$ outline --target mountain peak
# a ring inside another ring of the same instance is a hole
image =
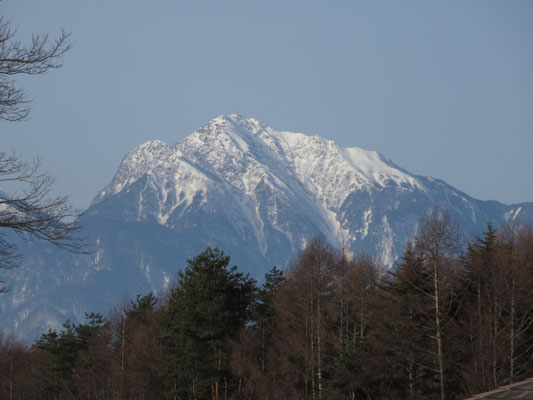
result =
[[[170,148],[167,144],[159,140],[148,141],[135,148],[127,154],[111,184],[112,188],[106,187],[97,197],[98,201],[111,194],[115,194],[127,187],[151,170],[161,168],[178,172],[177,161],[180,165],[184,161],[206,174],[219,177],[234,186],[255,188],[244,182],[253,175],[257,179],[263,176],[292,185],[297,181],[320,198],[328,197],[331,202],[330,194],[336,193],[334,203],[342,202],[343,198],[355,188],[364,185],[383,187],[393,185],[424,189],[418,179],[395,165],[379,153],[354,147],[344,148],[333,141],[316,135],[312,136],[301,133],[278,131],[253,118],[246,118],[239,114],[220,115],[210,120],[207,124]]]
[[[148,149],[152,150],[155,149],[168,148],[168,144],[159,139],[154,139],[146,142],[138,146],[137,149]]]
[[[246,118],[238,114],[219,115],[171,148],[162,141],[156,140],[144,143],[128,153],[111,183],[96,197],[95,202],[124,191],[148,173],[149,183],[160,187],[158,195],[167,203],[169,199],[187,199],[190,203],[196,194],[203,198],[216,187],[218,192],[239,193],[239,198],[234,200],[243,213],[249,217],[259,244],[267,218],[275,218],[276,213],[268,212],[272,217],[258,215],[258,193],[265,190],[287,204],[295,201],[321,217],[317,223],[332,243],[349,242],[355,240],[357,234],[344,227],[339,219],[340,208],[354,191],[367,191],[373,188],[402,188],[406,190],[426,190],[418,178],[399,168],[379,153],[354,147],[344,148],[331,140],[315,135],[276,130],[253,118]],[[176,204],[167,204],[153,208],[154,217],[159,221],[167,221]],[[139,207],[138,215],[144,215]]]
[[[195,132],[204,133],[215,135],[223,133],[227,133],[233,129],[240,119],[236,114],[227,115],[220,115],[212,119],[205,125],[201,128]]]
[[[410,174],[377,152],[354,147],[345,148],[328,139],[292,132],[278,131],[254,119],[232,114],[219,116],[171,147],[159,140],[146,142],[130,151],[124,158],[112,181],[99,194],[80,220],[91,241],[94,252],[88,255],[55,254],[55,249],[23,248],[28,260],[38,272],[9,279],[17,289],[0,297],[5,326],[18,324],[28,331],[58,327],[65,318],[80,322],[79,310],[107,311],[125,292],[131,296],[168,286],[178,267],[207,246],[222,248],[230,254],[233,262],[259,279],[274,265],[285,268],[312,236],[320,236],[335,246],[342,246],[349,252],[374,256],[387,267],[392,267],[416,229],[418,217],[437,204],[459,222],[467,235],[482,232],[490,219],[495,225],[517,219],[525,222],[533,220],[533,203],[508,206],[495,202],[483,202],[473,199],[442,181]],[[70,304],[72,290],[84,294],[76,304]],[[43,307],[55,311],[45,313]]]
[[[227,115],[220,115],[210,120],[208,123],[198,130],[203,133],[219,134],[220,133],[228,133],[228,130],[238,134],[256,134],[260,131],[266,129],[267,125],[253,118],[247,118],[239,114],[234,113]]]

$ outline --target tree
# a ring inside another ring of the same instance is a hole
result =
[[[465,368],[464,379],[465,388],[468,393],[478,393],[498,388],[500,380],[497,372],[497,368],[505,354],[499,339],[501,335],[500,330],[505,324],[504,320],[507,313],[504,307],[506,294],[506,289],[502,283],[507,275],[504,263],[499,263],[505,253],[501,241],[489,222],[486,232],[481,236],[476,237],[473,242],[467,245],[467,250],[463,259],[464,276],[463,283],[465,294],[464,309],[460,318],[469,352],[471,354],[469,362]]]
[[[138,295],[135,301],[130,300],[129,304],[115,309],[111,312],[107,321],[91,338],[85,351],[81,352],[76,361],[74,371],[75,383],[79,399],[140,399],[153,398],[162,399],[166,398],[162,378],[166,369],[166,362],[162,355],[161,336],[161,326],[163,311],[156,307],[158,300],[151,292],[144,296]],[[86,327],[81,333],[88,331]]]
[[[50,330],[44,334],[35,342],[34,347],[47,352],[50,356],[50,361],[48,366],[49,376],[47,377],[48,383],[48,391],[52,394],[56,394],[60,395],[64,393],[74,397],[77,393],[77,389],[75,379],[75,367],[78,360],[82,354],[87,352],[93,339],[98,337],[105,324],[104,318],[98,313],[85,313],[88,323],[84,324],[75,325],[68,321],[65,322],[61,331]]]
[[[433,300],[434,324],[434,336],[436,347],[436,358],[441,400],[446,399],[445,382],[445,362],[443,328],[446,311],[445,307],[447,279],[455,258],[459,249],[459,236],[457,228],[447,213],[443,213],[436,205],[427,216],[421,218],[419,222],[419,229],[415,239],[416,247],[433,277],[433,290],[430,296]]]
[[[328,335],[330,344],[329,354],[324,358],[327,362],[330,371],[325,376],[329,375],[327,384],[330,393],[325,397],[356,398],[378,398],[375,378],[382,369],[382,364],[377,371],[373,360],[375,355],[371,347],[372,343],[370,339],[374,336],[375,318],[374,314],[376,285],[379,277],[379,270],[375,260],[367,256],[353,255],[343,251],[339,254],[335,252],[332,267],[332,278],[331,293],[328,294],[326,303],[329,329]]]
[[[232,379],[229,362],[230,352],[229,339],[236,339],[240,330],[247,319],[257,289],[254,280],[238,271],[236,266],[228,267],[230,258],[218,249],[208,248],[192,260],[188,260],[186,268],[178,273],[178,282],[169,299],[164,345],[170,360],[169,388],[172,394],[184,398],[201,398],[226,399],[231,391]]]
[[[46,376],[46,372],[47,358],[45,354],[37,349],[29,349],[22,343],[16,342],[13,338],[0,336],[0,398],[12,400],[19,399],[44,399],[46,391],[46,382],[43,382],[42,377]]]
[[[29,100],[23,89],[16,86],[14,77],[18,75],[37,75],[44,74],[49,70],[61,67],[63,55],[71,48],[69,34],[63,31],[55,41],[51,42],[48,35],[33,35],[30,46],[24,46],[16,38],[16,29],[11,28],[11,22],[0,16],[0,119],[8,121],[22,121],[28,117],[30,110],[28,106]]]
[[[256,398],[269,399],[280,398],[273,383],[276,382],[275,370],[279,367],[273,360],[272,351],[276,317],[276,312],[274,304],[275,297],[285,280],[282,270],[274,266],[265,276],[265,282],[258,291],[257,299],[251,310],[251,320],[242,328],[238,340],[231,341],[231,350],[232,354],[231,365],[233,372],[239,380],[237,394],[237,398]]]
[[[435,391],[432,366],[433,350],[433,321],[432,314],[433,304],[431,296],[433,292],[433,278],[431,272],[416,248],[414,242],[409,242],[406,246],[402,259],[393,271],[389,271],[387,278],[383,279],[380,285],[381,289],[381,295],[379,305],[380,311],[377,315],[376,321],[378,326],[374,335],[374,347],[379,356],[387,360],[386,364],[390,368],[386,375],[390,386],[387,391],[394,393],[396,398],[431,398]]]
[[[143,296],[137,294],[136,301],[131,301],[129,306],[115,324],[114,362],[115,366],[112,375],[118,383],[120,398],[144,398],[148,393],[154,398],[164,398],[164,391],[161,379],[166,364],[162,352],[161,338],[162,334],[162,320],[164,312],[157,308],[158,299],[151,292]]]
[[[296,358],[301,360],[302,381],[305,393],[313,399],[324,399],[326,390],[325,369],[326,350],[329,344],[329,322],[327,316],[327,304],[333,283],[333,267],[335,263],[335,255],[331,247],[321,239],[315,238],[306,249],[301,252],[296,262],[292,265],[287,283],[280,299],[280,303],[285,302],[284,310],[280,314],[283,318],[284,326],[290,334],[296,349],[299,345],[303,351]]]
[[[0,186],[13,192],[9,194],[0,192],[0,268],[7,269],[18,266],[21,261],[13,238],[7,236],[11,232],[21,235],[25,240],[40,239],[71,251],[83,251],[83,240],[78,235],[78,227],[73,219],[80,213],[70,206],[67,197],[49,197],[55,179],[50,175],[41,171],[41,165],[38,159],[28,162],[15,152],[0,151]],[[0,16],[0,119],[7,121],[22,121],[28,117],[30,109],[28,105],[30,101],[23,89],[16,86],[15,75],[38,75],[61,66],[62,57],[71,47],[68,33],[63,31],[55,41],[50,41],[48,35],[34,35],[30,44],[26,46],[16,39],[16,30],[12,28],[10,21]],[[0,293],[6,291],[6,287],[0,287]],[[6,283],[0,279],[0,284]]]

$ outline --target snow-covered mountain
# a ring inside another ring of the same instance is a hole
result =
[[[344,246],[353,252],[374,255],[387,267],[392,266],[413,234],[419,216],[437,204],[452,215],[467,235],[483,232],[489,220],[496,226],[508,220],[533,221],[533,202],[509,206],[497,202],[476,200],[437,179],[410,174],[380,154],[355,147],[345,148],[321,137],[276,130],[256,120],[230,115],[218,117],[173,146],[156,140],[142,144],[127,154],[110,184],[101,191],[80,219],[80,223],[89,235],[92,251],[89,256],[70,255],[41,243],[31,243],[25,246],[26,262],[24,268],[5,274],[12,287],[11,292],[0,297],[0,306],[6,329],[15,328],[18,335],[33,337],[49,327],[58,327],[65,319],[80,320],[86,311],[106,311],[138,293],[157,291],[171,283],[187,258],[193,257],[207,246],[217,246],[225,250],[239,267],[259,279],[274,265],[284,267],[313,236],[320,235],[336,246]]]

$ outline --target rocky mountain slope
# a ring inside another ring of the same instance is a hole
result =
[[[156,140],[142,144],[126,155],[111,183],[100,192],[79,221],[90,238],[91,254],[87,256],[71,255],[41,243],[24,244],[26,257],[24,268],[4,274],[12,288],[10,293],[0,296],[0,306],[6,331],[14,329],[18,335],[31,338],[50,327],[58,327],[66,319],[81,320],[85,311],[106,311],[136,294],[168,287],[188,257],[192,257],[208,246],[218,246],[232,256],[232,262],[259,279],[274,265],[284,267],[313,236],[320,235],[336,246],[343,246],[353,252],[375,255],[385,267],[392,267],[413,234],[418,217],[436,204],[449,212],[467,235],[482,232],[490,220],[496,226],[507,221],[533,222],[533,202],[508,206],[494,201],[479,201],[457,190],[440,180],[411,174],[380,154],[355,147],[345,148],[321,137],[276,130],[256,120],[230,115],[218,117],[173,146]]]

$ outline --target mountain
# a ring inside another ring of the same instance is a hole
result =
[[[208,246],[219,247],[232,257],[232,262],[259,279],[274,265],[284,267],[313,236],[320,235],[335,246],[343,246],[353,252],[374,255],[386,267],[391,267],[402,253],[405,244],[413,235],[419,216],[437,204],[457,220],[466,235],[483,232],[489,220],[496,226],[511,220],[533,222],[533,203],[506,205],[493,201],[476,200],[440,180],[411,174],[380,154],[355,147],[343,148],[331,140],[299,133],[278,131],[252,118],[247,119],[235,114],[218,117],[173,146],[156,140],[142,144],[126,155],[112,181],[98,194],[79,221],[89,238],[92,253],[87,256],[69,254],[39,242],[22,243],[26,257],[24,267],[4,274],[13,290],[0,297],[0,306],[6,331],[14,329],[18,335],[31,339],[49,327],[59,327],[65,319],[82,320],[85,312],[95,311],[106,312],[114,305],[125,302],[136,294],[168,288],[185,262]]]

